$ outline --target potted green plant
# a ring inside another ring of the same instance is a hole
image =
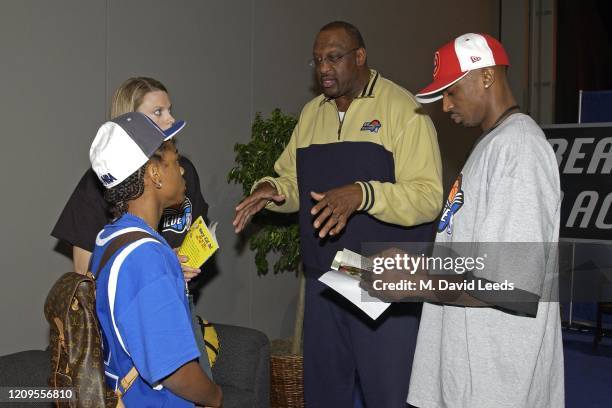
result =
[[[266,275],[269,269],[268,254],[279,256],[272,266],[274,273],[294,272],[299,280],[299,289],[294,330],[291,342],[283,339],[272,341],[272,380],[271,405],[281,407],[303,407],[303,361],[301,349],[304,311],[304,298],[305,284],[299,250],[299,235],[296,214],[278,214],[265,209],[253,217],[254,227],[248,233],[249,248],[255,252],[255,261],[258,275]],[[284,114],[278,109],[274,109],[268,119],[264,119],[260,113],[256,114],[252,127],[251,140],[245,144],[236,144],[234,148],[236,154],[235,165],[228,174],[228,181],[242,185],[244,196],[249,195],[253,184],[262,177],[276,175],[273,166],[289,141],[297,120],[294,116]]]

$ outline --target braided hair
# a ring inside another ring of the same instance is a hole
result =
[[[111,204],[110,210],[113,218],[119,218],[128,211],[128,201],[139,198],[144,193],[144,174],[148,163],[137,170],[118,185],[111,188],[105,191],[104,196],[105,200]]]
[[[159,163],[163,161],[162,153],[171,146],[174,147],[174,140],[170,140],[163,143],[160,147],[147,162],[118,185],[104,191],[104,199],[111,204],[110,210],[113,218],[119,218],[128,211],[128,202],[139,198],[144,192],[144,181],[146,169],[151,162],[155,161]]]

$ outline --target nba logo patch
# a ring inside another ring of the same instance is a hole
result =
[[[360,131],[367,131],[365,130],[375,133],[377,133],[379,129],[380,129],[382,125],[380,121],[375,119],[370,122],[365,122],[362,127]]]

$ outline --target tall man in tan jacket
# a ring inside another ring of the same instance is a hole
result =
[[[304,107],[289,144],[275,164],[276,177],[266,177],[255,184],[251,194],[237,206],[234,224],[237,233],[242,230],[252,215],[264,208],[280,212],[299,212],[302,259],[307,277],[304,346],[305,399],[308,407],[353,407],[353,392],[358,382],[361,386],[368,407],[404,407],[407,396],[419,314],[417,305],[396,305],[376,321],[372,321],[318,281],[318,277],[329,269],[335,253],[344,247],[360,253],[362,243],[380,241],[431,241],[433,229],[431,223],[439,213],[442,201],[441,164],[435,130],[429,117],[419,112],[420,107],[411,94],[367,66],[365,45],[359,31],[348,22],[332,22],[323,27],[316,36],[311,63],[323,92]]]

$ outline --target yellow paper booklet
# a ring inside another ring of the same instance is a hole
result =
[[[192,224],[182,244],[179,249],[178,254],[187,256],[189,261],[184,264],[194,268],[198,268],[206,262],[216,251],[219,247],[215,232],[217,225],[216,221],[212,223],[210,228],[208,228],[201,215]]]

